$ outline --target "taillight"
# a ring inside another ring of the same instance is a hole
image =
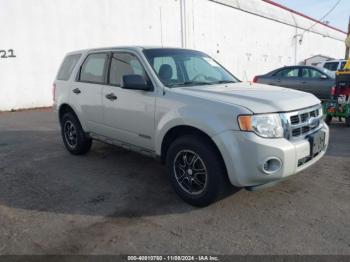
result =
[[[55,101],[56,97],[56,93],[55,95],[56,91],[56,84],[53,84],[52,93],[53,101]]]
[[[335,94],[336,87],[335,89],[334,85],[331,89],[331,95],[334,96]]]
[[[253,79],[253,83],[257,83],[258,77],[256,75]]]

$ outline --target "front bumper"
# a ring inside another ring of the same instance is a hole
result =
[[[306,139],[291,141],[284,138],[270,139],[262,138],[251,132],[233,131],[226,131],[212,138],[220,150],[227,168],[228,175],[231,182],[234,186],[243,187],[256,186],[280,181],[305,169],[312,165],[322,158],[327,149],[329,140],[329,127],[324,123],[320,130],[325,131],[325,146],[321,152],[312,159],[308,159],[310,155],[310,142]],[[276,158],[281,160],[282,164],[281,168],[272,174],[267,174],[263,172],[261,168],[265,161],[271,157]],[[307,162],[303,162],[307,159]]]

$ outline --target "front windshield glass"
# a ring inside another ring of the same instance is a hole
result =
[[[190,50],[178,49],[148,49],[143,51],[146,57],[161,81],[165,86],[170,87],[192,86],[209,85],[224,83],[235,83],[240,81],[226,70],[214,60],[202,52]]]

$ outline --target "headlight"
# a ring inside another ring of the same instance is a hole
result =
[[[323,108],[321,106],[319,109],[319,115],[322,116],[323,116]]]
[[[254,132],[258,135],[265,138],[281,138],[284,136],[284,132],[279,114],[263,114],[261,115],[243,115],[238,117],[238,121],[241,131],[247,131]]]

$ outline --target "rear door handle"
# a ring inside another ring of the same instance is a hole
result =
[[[76,94],[77,94],[77,95],[81,93],[80,89],[79,88],[75,88],[75,89],[71,91]]]
[[[110,100],[112,101],[117,100],[117,96],[113,93],[109,93],[111,94],[107,94],[105,97]]]

